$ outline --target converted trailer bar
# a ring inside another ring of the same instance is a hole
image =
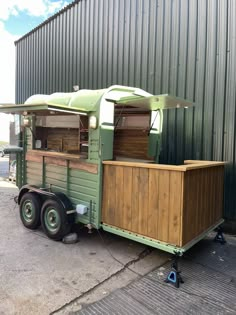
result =
[[[191,102],[167,95],[154,96],[140,89],[122,86],[113,86],[102,90],[83,90],[71,93],[57,93],[50,95],[36,95],[29,98],[25,104],[0,106],[0,112],[21,114],[21,146],[23,151],[18,154],[18,165],[17,184],[20,189],[18,201],[22,223],[28,228],[35,229],[41,224],[48,237],[55,240],[61,240],[68,233],[73,223],[84,223],[90,228],[99,228],[180,256],[209,232],[222,223],[223,204],[224,162],[200,161],[185,161],[183,165],[165,165],[159,164],[163,118],[163,111],[190,107]]]

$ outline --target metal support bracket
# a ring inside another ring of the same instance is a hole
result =
[[[223,232],[221,227],[218,227],[217,229],[217,233],[214,239],[214,241],[219,243],[223,245],[226,243],[225,236],[224,238]]]
[[[178,270],[178,262],[179,256],[180,256],[178,252],[176,252],[171,265],[171,270],[168,275],[166,279],[165,280],[166,283],[170,283],[174,285],[177,289],[178,287],[179,289],[180,283],[184,283],[184,282],[180,274],[182,272]]]

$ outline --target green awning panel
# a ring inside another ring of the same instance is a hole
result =
[[[15,114],[28,115],[36,114],[41,116],[48,115],[59,115],[74,114],[87,115],[87,111],[80,111],[79,109],[61,105],[38,104],[23,104],[15,105],[17,104],[14,104],[10,105],[0,105],[0,112],[5,113]]]
[[[159,95],[146,97],[132,96],[131,97],[121,98],[120,100],[116,100],[115,103],[118,105],[124,105],[147,110],[152,110],[154,111],[159,109],[163,110],[163,109],[184,108],[186,108],[192,105],[192,103],[186,100],[166,94],[162,94],[164,95]]]

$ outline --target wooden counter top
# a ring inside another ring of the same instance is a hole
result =
[[[184,165],[170,165],[162,164],[146,163],[134,161],[135,162],[129,161],[103,161],[103,164],[106,165],[126,166],[128,167],[132,166],[133,167],[144,168],[155,169],[166,170],[170,170],[184,172],[195,169],[206,168],[217,166],[222,166],[226,164],[225,162],[206,161],[192,160],[186,160],[185,162],[184,160]]]
[[[26,161],[40,163],[55,165],[64,167],[68,167],[68,168],[81,170],[94,174],[98,174],[98,165],[86,161],[86,159],[83,155],[71,154],[64,153],[60,152],[47,151],[41,150],[29,150],[26,154]]]
[[[82,155],[75,154],[71,154],[60,152],[51,151],[43,150],[28,150],[27,153],[27,155],[34,155],[47,157],[62,158],[65,160],[85,160],[84,156]]]

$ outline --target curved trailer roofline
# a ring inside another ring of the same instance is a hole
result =
[[[7,113],[16,113],[26,115],[38,113],[41,115],[56,114],[76,114],[85,115],[89,112],[95,111],[100,105],[102,99],[113,103],[117,106],[125,106],[150,111],[184,107],[185,108],[191,106],[192,103],[183,99],[165,94],[155,96],[139,88],[116,85],[114,85],[106,89],[94,90],[81,90],[76,92],[66,93],[54,93],[50,95],[43,95],[37,94],[30,97],[26,100],[25,104],[0,105],[0,112]]]

